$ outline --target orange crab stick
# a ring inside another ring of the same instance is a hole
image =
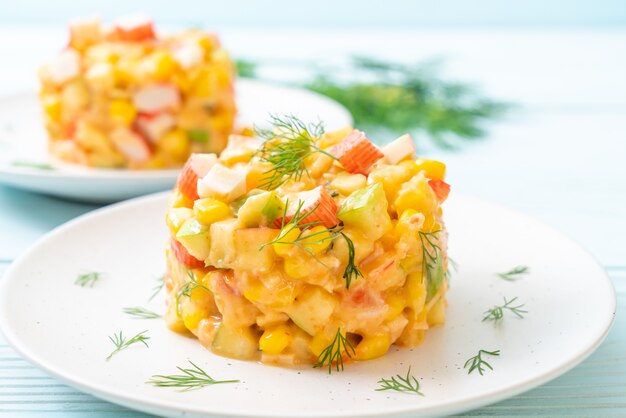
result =
[[[335,226],[339,223],[337,216],[337,206],[334,200],[325,190],[321,185],[314,189],[298,193],[294,197],[290,198],[285,219],[285,224],[292,220],[298,207],[301,205],[298,225],[316,223],[323,225],[327,228],[331,228]],[[274,227],[280,228],[284,219],[281,217],[274,220]]]
[[[372,143],[368,140],[363,132],[355,129],[350,132],[343,140],[329,150],[330,153],[335,156],[347,171],[351,173],[357,173],[366,174],[372,164],[384,156],[382,152]]]
[[[170,242],[171,250],[178,261],[183,264],[189,268],[201,268],[205,265],[203,261],[198,259],[194,257],[187,251],[183,245],[179,243],[176,239],[172,238],[171,237]]]
[[[184,196],[194,201],[199,199],[197,188],[199,178],[204,177],[217,160],[216,154],[192,154],[181,171],[178,178],[176,186]]]
[[[449,194],[450,190],[450,185],[441,180],[434,180],[430,179],[428,183],[433,190],[438,200],[442,202],[446,200]]]

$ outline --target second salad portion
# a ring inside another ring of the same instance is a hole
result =
[[[392,344],[411,347],[421,343],[428,328],[445,323],[447,279],[447,238],[441,207],[451,188],[444,182],[445,166],[442,162],[414,157],[415,146],[407,134],[379,149],[361,131],[351,128],[325,133],[320,125],[307,125],[293,117],[274,118],[274,129],[257,133],[257,137],[231,136],[220,158],[213,154],[193,154],[180,175],[165,219],[172,235],[167,247],[167,323],[175,331],[193,333],[204,346],[220,355],[282,365],[306,363],[337,369],[347,360],[366,360],[384,355]]]
[[[168,36],[157,36],[152,21],[139,17],[118,19],[111,27],[105,27],[97,20],[76,21],[70,24],[70,37],[68,45],[39,71],[41,83],[40,96],[51,153],[62,160],[83,165],[107,168],[162,168],[182,166],[192,152],[218,152],[223,149],[232,130],[236,111],[233,86],[234,64],[220,44],[216,35],[199,30],[190,30]]]

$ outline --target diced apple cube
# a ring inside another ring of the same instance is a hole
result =
[[[381,150],[385,157],[387,161],[391,164],[396,164],[402,160],[412,155],[416,150],[416,148],[412,139],[409,134],[405,134],[384,146]]]
[[[229,220],[220,221],[212,223],[210,227],[210,238],[211,246],[208,259],[206,260],[207,264],[219,268],[232,268],[235,261],[235,253],[234,232],[238,227],[237,219],[227,219]]]
[[[215,197],[227,201],[231,201],[246,193],[246,173],[238,170],[226,167],[218,163],[212,166],[208,173],[203,178],[198,181],[198,195],[201,197]]]
[[[260,247],[276,238],[278,230],[269,228],[247,228],[234,231],[234,239],[236,254],[236,264],[238,269],[250,271],[263,272],[271,271],[276,256],[270,245],[260,249]]]
[[[161,84],[159,85],[154,85],[142,88],[135,93],[133,97],[133,103],[140,112],[144,113],[153,114],[178,108],[180,105],[180,95],[178,90],[175,86],[167,84]]]

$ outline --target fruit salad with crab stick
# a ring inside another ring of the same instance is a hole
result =
[[[39,70],[40,96],[51,154],[65,161],[94,167],[148,169],[182,166],[192,152],[218,152],[223,149],[232,130],[236,111],[233,90],[234,65],[214,34],[198,30],[190,30],[167,36],[157,36],[152,21],[141,17],[120,18],[111,27],[105,27],[97,20],[83,20],[69,23],[69,44]]]
[[[193,154],[182,171],[165,217],[171,234],[166,251],[167,324],[175,331],[194,334],[202,345],[222,356],[279,365],[312,364],[339,370],[347,360],[368,360],[384,355],[392,345],[411,347],[421,343],[427,329],[444,323],[446,306],[447,236],[440,209],[451,188],[444,181],[445,165],[437,161],[414,157],[415,145],[407,134],[380,148],[374,145],[361,130],[349,128],[326,133],[320,125],[307,125],[293,116],[273,117],[274,129],[257,132],[257,137],[230,136],[227,147],[219,157],[213,154]]]

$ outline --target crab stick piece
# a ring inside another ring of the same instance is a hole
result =
[[[384,156],[382,152],[372,143],[368,140],[363,132],[358,130],[354,129],[340,142],[336,145],[330,148],[329,152],[336,157],[346,170],[351,173],[357,173],[366,174],[372,164]]]
[[[140,113],[154,114],[165,111],[178,108],[180,104],[180,95],[178,90],[175,86],[168,84],[161,84],[145,87],[138,90],[133,96],[133,103]]]
[[[103,35],[99,19],[95,18],[88,18],[86,19],[74,20],[69,23],[70,40],[69,43],[72,47],[80,50],[92,44],[99,42],[102,38]]]
[[[200,45],[196,42],[185,42],[177,47],[173,52],[173,57],[183,68],[188,69],[202,62],[204,58],[204,51]]]
[[[51,81],[57,84],[61,84],[77,76],[80,72],[80,57],[78,53],[71,49],[66,49],[49,61],[45,69]]]
[[[337,225],[339,221],[336,215],[338,210],[335,201],[326,191],[321,185],[314,189],[297,193],[290,197],[286,213],[285,224],[292,220],[298,208],[300,208],[298,225],[316,223],[323,225],[327,228],[331,228]],[[280,228],[283,222],[283,218],[279,217],[274,222],[275,228]]]
[[[142,136],[132,130],[125,128],[118,128],[111,133],[111,140],[117,149],[131,161],[138,162],[146,161],[152,154],[151,150]]]
[[[216,163],[218,157],[214,154],[196,154],[191,155],[184,167],[179,175],[176,186],[184,196],[194,201],[199,198],[198,191],[197,193],[199,179],[205,176]]]
[[[229,202],[246,193],[246,172],[226,167],[218,163],[213,165],[207,174],[197,182],[197,191],[198,195],[203,198],[208,197],[214,197]]]
[[[195,268],[200,268],[204,267],[205,263],[201,260],[194,257],[188,252],[184,246],[175,239],[171,237],[170,242],[170,247],[174,255],[178,261],[186,266],[186,267],[194,269]]]
[[[427,182],[433,190],[439,202],[444,202],[447,198],[449,194],[450,190],[450,185],[441,180],[432,180],[432,179]]]
[[[137,127],[153,144],[168,131],[174,127],[176,122],[174,116],[165,112],[154,115],[142,115],[138,116],[136,121]]]
[[[412,156],[416,149],[413,141],[409,134],[405,134],[384,146],[381,150],[384,155],[387,162],[391,164],[396,164],[407,157]]]
[[[152,21],[148,18],[144,16],[126,16],[116,20],[113,30],[113,35],[117,40],[131,42],[137,42],[156,39],[156,37]]]

